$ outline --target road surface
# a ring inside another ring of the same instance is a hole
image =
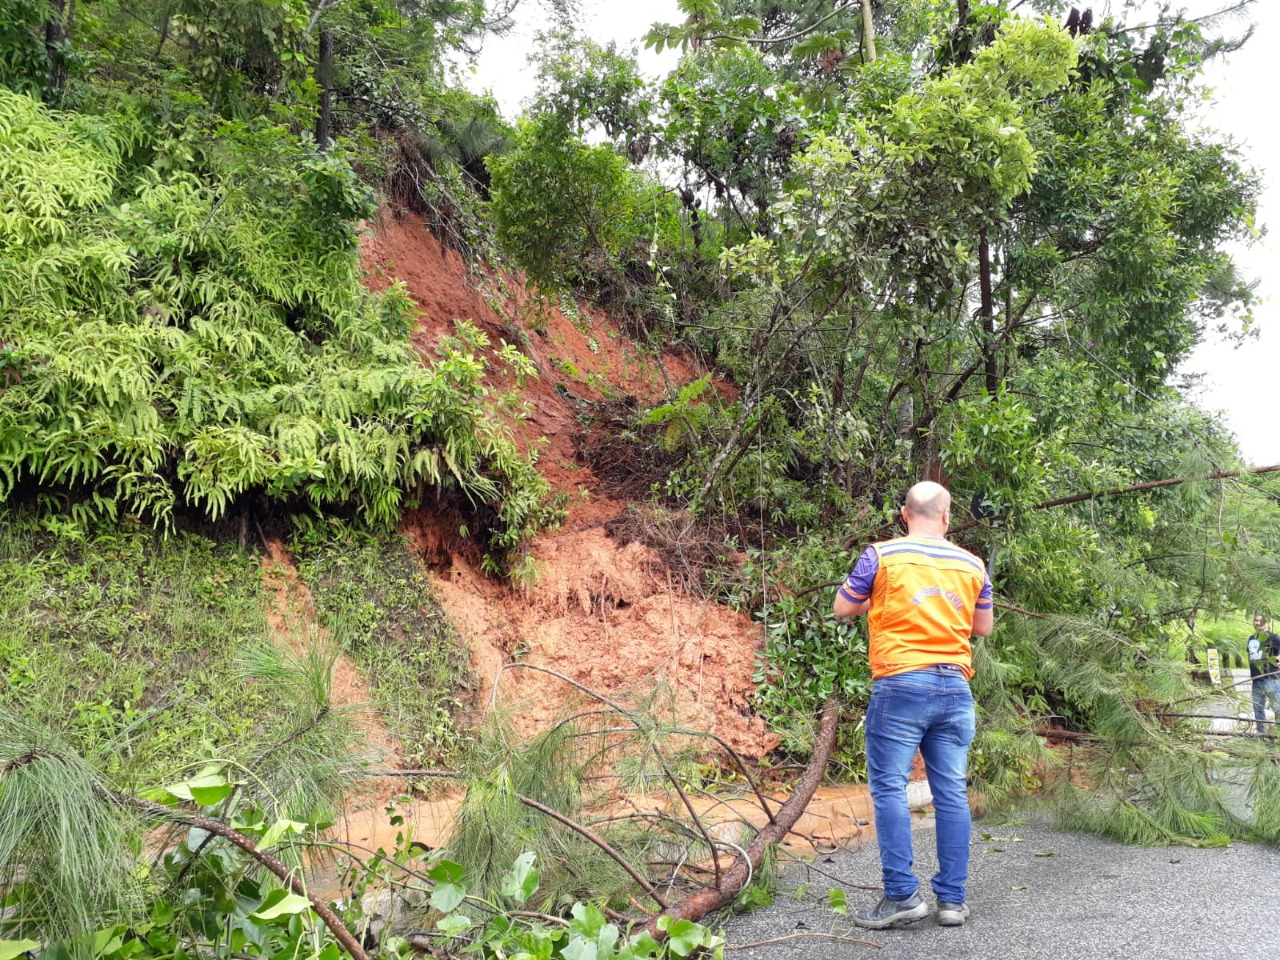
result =
[[[827,891],[836,885],[832,880],[796,863],[786,869],[773,905],[728,920],[726,931],[732,960],[823,960],[847,957],[873,957],[891,960],[1242,960],[1280,958],[1280,849],[1237,843],[1226,849],[1128,847],[1091,836],[1057,832],[1041,817],[984,820],[974,825],[969,894],[972,915],[962,928],[940,928],[929,918],[901,929],[865,932],[827,907]],[[880,885],[878,854],[873,840],[816,860],[814,866],[850,884]],[[928,878],[935,870],[932,817],[925,817],[915,830],[916,871],[928,893]],[[743,946],[794,933],[827,933],[874,942],[878,947],[815,937],[796,938],[754,947]],[[847,889],[849,912],[878,900],[880,891]]]

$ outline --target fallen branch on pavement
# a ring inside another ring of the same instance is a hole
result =
[[[660,941],[666,937],[666,932],[658,928],[658,921],[663,917],[696,921],[727,905],[745,888],[754,872],[758,869],[768,848],[783,839],[795,825],[805,810],[824,774],[829,756],[835,742],[839,716],[839,702],[833,698],[824,708],[813,751],[795,791],[778,812],[776,821],[763,828],[751,843],[732,863],[718,886],[699,891],[665,909],[661,915],[650,920],[644,929]]]

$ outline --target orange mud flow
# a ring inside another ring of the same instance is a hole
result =
[[[333,843],[347,848],[353,856],[366,860],[379,849],[389,856],[401,845],[411,841],[431,849],[447,847],[452,825],[463,798],[462,790],[431,800],[411,799],[395,804],[394,814],[387,813],[388,803],[349,813],[330,835]],[[866,841],[874,836],[871,801],[865,784],[837,784],[820,787],[799,821],[783,843],[784,855],[807,858]],[[753,794],[720,797],[690,796],[689,801],[713,838],[742,845],[745,823],[757,830],[769,822]],[[629,815],[660,814],[687,819],[687,813],[677,797],[636,795],[584,818],[589,824]],[[343,894],[330,859],[309,869],[307,881],[312,892],[329,898]],[[787,796],[765,792],[775,815]],[[403,818],[402,824],[391,823],[392,815]]]

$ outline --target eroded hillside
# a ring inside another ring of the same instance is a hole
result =
[[[517,588],[483,574],[475,547],[459,536],[457,518],[428,504],[406,516],[401,527],[417,543],[441,602],[470,648],[483,702],[490,703],[500,674],[498,698],[526,733],[546,727],[582,695],[546,673],[502,667],[515,662],[548,668],[610,697],[656,697],[655,707],[683,724],[718,734],[747,756],[763,756],[778,742],[749,708],[753,668],[763,633],[748,618],[680,591],[660,555],[640,543],[623,543],[609,534],[607,524],[624,513],[626,502],[608,496],[580,453],[590,409],[604,401],[641,406],[655,402],[702,372],[688,355],[637,345],[603,312],[586,305],[565,309],[509,276],[476,274],[420,224],[385,215],[365,234],[362,250],[372,286],[402,281],[418,307],[414,344],[426,360],[460,320],[471,321],[496,348],[502,342],[518,345],[539,373],[518,388],[512,375],[495,369],[489,384],[494,397],[515,390],[524,411],[517,417],[495,402],[493,415],[508,417],[522,448],[540,450],[538,468],[566,500],[567,518],[561,529],[538,536],[529,548],[537,570],[534,580]]]

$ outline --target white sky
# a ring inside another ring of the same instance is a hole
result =
[[[1239,348],[1211,334],[1183,367],[1184,372],[1204,374],[1203,386],[1194,397],[1204,408],[1223,411],[1229,426],[1236,434],[1246,459],[1257,465],[1280,463],[1280,297],[1280,279],[1275,274],[1280,230],[1280,127],[1275,118],[1280,112],[1270,98],[1280,98],[1280,9],[1280,0],[1257,0],[1244,19],[1228,25],[1228,32],[1241,30],[1250,19],[1257,24],[1254,36],[1244,49],[1211,68],[1208,75],[1215,92],[1203,112],[1206,124],[1238,140],[1252,164],[1263,172],[1264,182],[1257,223],[1274,231],[1250,248],[1234,251],[1246,277],[1259,279],[1258,293],[1264,300],[1255,310],[1259,336]],[[544,9],[534,0],[527,0],[517,10],[517,26],[507,37],[489,39],[467,82],[474,90],[491,90],[506,115],[514,118],[533,89],[533,70],[527,62],[535,34],[550,22]],[[600,42],[617,41],[622,48],[637,47],[641,68],[653,78],[673,69],[678,55],[668,50],[660,57],[643,49],[642,37],[654,22],[679,22],[676,0],[641,0],[627,4],[614,0],[582,0],[583,31]],[[1077,7],[1091,6],[1104,17],[1109,8],[1140,6],[1152,10],[1156,3],[1119,0],[1076,0]],[[1183,4],[1194,17],[1223,8],[1234,0],[1183,0]]]

